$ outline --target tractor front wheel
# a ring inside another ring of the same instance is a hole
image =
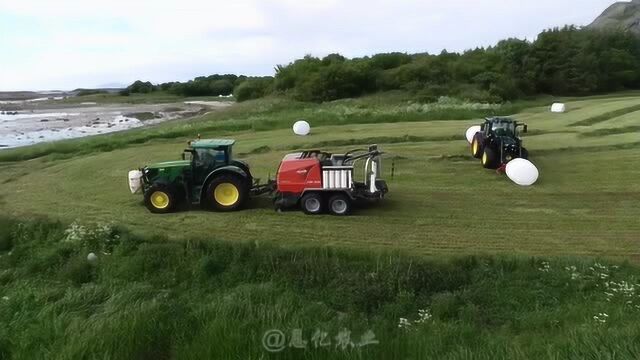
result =
[[[144,201],[145,205],[149,210],[150,212],[158,214],[163,214],[172,212],[175,208],[177,204],[177,192],[167,185],[154,184],[144,193]]]
[[[208,185],[206,195],[208,199],[208,202],[213,210],[224,212],[236,211],[243,205],[248,196],[248,188],[245,180],[238,176],[228,174],[224,174],[213,179]]]
[[[496,149],[490,148],[492,147],[488,147],[484,149],[484,152],[481,159],[483,167],[487,169],[497,169],[499,166],[499,156],[495,150]]]
[[[300,201],[301,207],[305,214],[312,215],[316,215],[321,214],[324,210],[324,200],[321,194],[313,192],[315,193],[308,193],[304,195]]]
[[[477,159],[480,159],[483,155],[483,137],[481,133],[477,133],[473,138],[472,142],[471,147],[472,156]]]
[[[336,194],[329,199],[328,206],[331,214],[338,216],[345,216],[349,214],[351,210],[352,204],[351,200],[346,195],[342,194]]]
[[[528,160],[529,158],[529,154],[527,149],[523,147],[522,146],[521,153],[521,158],[524,159]]]

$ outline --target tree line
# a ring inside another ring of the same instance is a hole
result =
[[[251,77],[231,75],[215,75],[200,77],[185,83],[168,83],[157,85],[138,81],[125,90],[129,93],[153,91],[159,89],[184,96],[217,95],[234,95],[238,101],[258,98],[271,94],[285,95],[301,101],[321,102],[353,97],[382,91],[397,90],[409,91],[425,102],[435,101],[441,96],[452,96],[480,102],[502,102],[539,94],[568,95],[588,95],[626,89],[640,89],[640,38],[628,32],[594,30],[568,26],[543,31],[535,41],[508,39],[488,48],[478,48],[460,53],[443,51],[437,55],[425,53],[416,54],[388,53],[349,59],[339,54],[332,54],[322,58],[306,56],[289,64],[276,66],[274,77]]]

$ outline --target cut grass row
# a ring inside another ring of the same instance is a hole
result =
[[[587,137],[599,137],[603,136],[619,134],[634,133],[640,133],[640,125],[632,125],[628,126],[613,128],[604,128],[582,133],[581,135]],[[638,120],[640,124],[640,117]]]
[[[612,119],[618,117],[635,112],[640,111],[640,105],[634,105],[620,109],[591,117],[581,121],[572,124],[571,126],[577,127],[578,126],[589,126],[601,123]]]

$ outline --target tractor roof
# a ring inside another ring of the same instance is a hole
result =
[[[485,119],[488,121],[495,122],[515,122],[515,120],[511,118],[507,117],[490,117]]]
[[[212,148],[227,147],[232,146],[235,142],[235,140],[229,139],[201,139],[195,140],[190,142],[191,148]]]

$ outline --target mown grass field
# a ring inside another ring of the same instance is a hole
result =
[[[464,104],[441,106],[410,103],[401,93],[317,105],[270,99],[244,103],[186,122],[167,123],[153,128],[0,152],[0,358],[272,359],[529,359],[640,358],[640,205],[640,96],[627,94],[567,100],[570,112],[550,115],[545,105],[550,99],[492,107]],[[187,141],[199,133],[204,137],[236,138],[235,154],[249,162],[256,177],[272,177],[283,154],[303,147],[340,151],[376,142],[387,152],[384,172],[391,189],[387,199],[376,206],[360,209],[350,218],[308,217],[298,211],[275,213],[268,198],[255,198],[244,211],[227,215],[195,209],[162,216],[147,213],[140,195],[129,194],[126,172],[150,162],[178,159]],[[525,144],[542,175],[534,187],[521,188],[472,159],[463,132],[490,113],[510,114],[530,125]],[[269,353],[262,344],[263,334],[275,328],[287,336],[283,351]],[[337,337],[347,330],[355,345],[370,330],[379,343],[361,347],[341,346]],[[294,119],[309,119],[314,131],[309,137],[295,137],[289,129]],[[312,339],[316,330],[326,332],[331,345],[317,348]],[[300,329],[307,349],[296,349],[291,342],[293,331]],[[97,253],[98,261],[87,262],[89,252]],[[395,177],[390,177],[391,163],[395,163]]]
[[[588,255],[638,260],[640,255],[640,207],[638,203],[640,195],[640,135],[637,131],[640,97],[589,99],[569,102],[569,114],[549,114],[544,107],[529,108],[517,114],[516,118],[529,124],[530,134],[524,139],[533,161],[541,170],[541,179],[535,187],[521,189],[504,177],[483,169],[477,161],[470,158],[468,146],[463,136],[465,129],[480,120],[422,121],[383,123],[384,115],[373,118],[378,122],[369,124],[315,126],[309,137],[295,137],[289,128],[258,131],[208,131],[224,114],[176,126],[188,126],[194,136],[199,133],[204,137],[231,137],[238,140],[234,153],[252,164],[255,176],[265,179],[274,174],[283,155],[298,148],[318,148],[339,151],[376,142],[387,152],[385,173],[391,189],[388,198],[377,207],[358,211],[352,218],[308,217],[299,212],[275,213],[268,198],[255,199],[245,211],[232,214],[218,214],[197,209],[164,216],[151,215],[141,204],[141,197],[129,194],[126,182],[127,171],[151,162],[178,159],[189,137],[151,140],[142,144],[125,144],[119,149],[82,155],[68,154],[57,159],[56,154],[27,161],[2,163],[0,199],[7,213],[17,216],[43,215],[69,222],[74,221],[113,222],[129,227],[140,234],[162,234],[174,239],[187,236],[214,236],[223,240],[273,243],[282,246],[328,245],[347,248],[397,250],[426,255],[510,254],[537,255]],[[367,108],[349,103],[326,106],[299,106],[294,116],[280,104],[257,102],[248,117],[278,122],[283,111],[291,118],[331,117],[341,113],[361,115]],[[378,106],[374,111],[393,113],[394,106],[406,112],[407,105]],[[392,161],[396,169],[394,179],[389,178]],[[590,126],[574,126],[590,119]],[[406,117],[417,117],[421,112],[415,111]],[[174,131],[161,128],[149,131]]]

